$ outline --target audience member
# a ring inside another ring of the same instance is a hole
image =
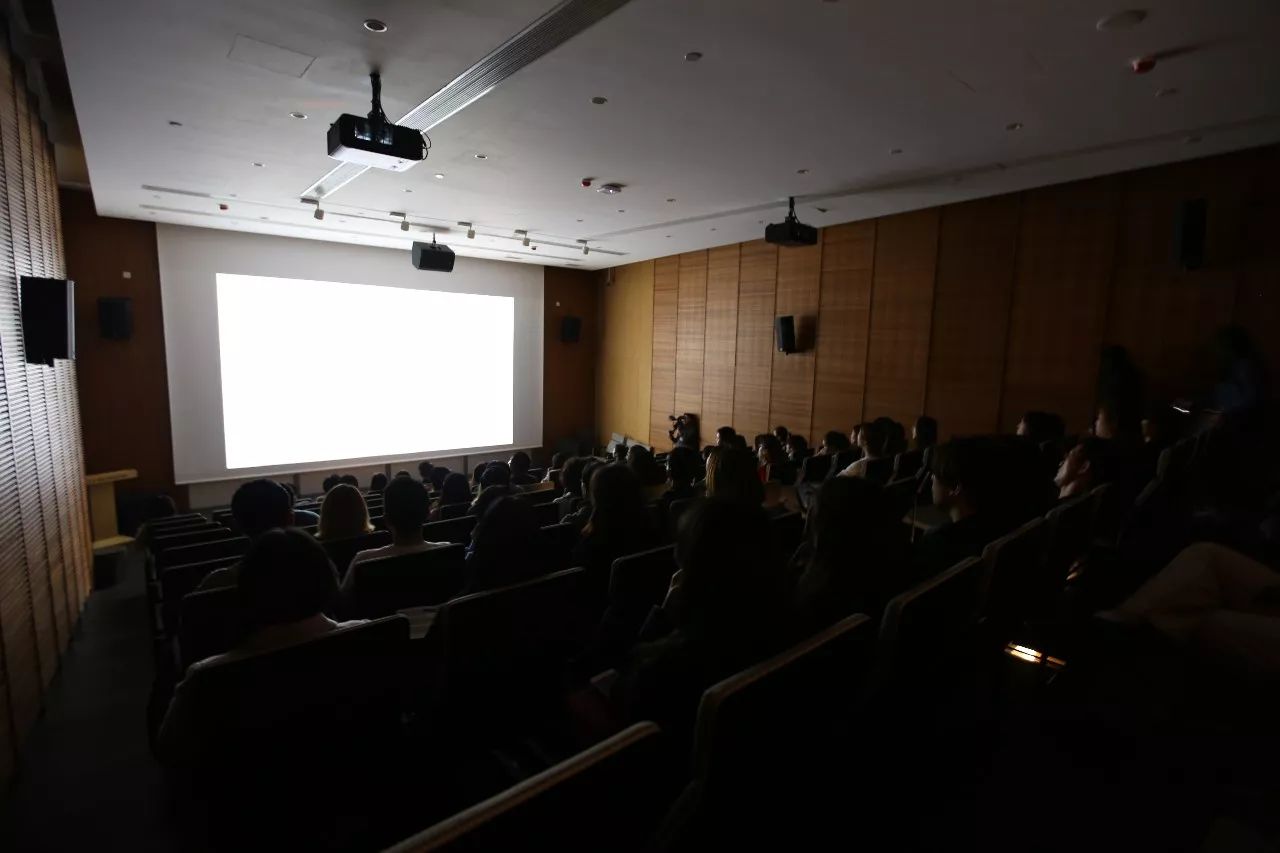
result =
[[[633,445],[628,449],[627,466],[636,474],[643,488],[650,490],[656,487],[664,487],[652,496],[657,497],[665,488],[667,477],[666,472],[654,460],[652,452],[646,447],[639,445]]]
[[[566,460],[561,469],[560,479],[563,493],[553,501],[557,508],[557,519],[561,521],[570,513],[574,511],[582,501],[582,478],[584,469],[589,461],[589,457],[573,456]]]
[[[210,666],[303,643],[342,628],[362,622],[336,622],[325,614],[335,603],[338,586],[335,568],[322,547],[308,534],[299,530],[274,529],[260,533],[239,565],[238,594],[239,608],[245,623],[246,635],[231,651],[196,662],[188,670],[186,679],[178,685],[158,733],[157,752],[166,763],[183,763],[201,755],[206,710],[191,691],[192,677]]]
[[[673,446],[679,445],[697,449],[700,445],[700,425],[697,415],[690,413],[684,413],[677,418],[673,418],[673,424],[668,434]]]
[[[1110,345],[1102,349],[1099,360],[1096,407],[1101,421],[1105,410],[1107,421],[1107,435],[1097,432],[1100,437],[1136,441],[1140,433],[1140,423],[1144,407],[1144,382],[1141,372],[1124,346]]]
[[[429,485],[432,483],[432,476],[433,464],[429,461],[423,461],[419,462],[417,467],[419,474],[419,478],[424,484]]]
[[[583,468],[580,481],[582,496],[573,510],[568,512],[561,518],[562,522],[571,524],[579,530],[584,527],[590,518],[591,510],[591,495],[590,490],[591,478],[596,470],[603,465],[614,464],[589,456]]]
[[[1065,437],[1066,430],[1064,421],[1060,415],[1039,411],[1027,411],[1022,417],[1016,428],[1016,434],[1029,440],[1037,445],[1050,441],[1061,442]]]
[[[433,466],[431,471],[429,484],[432,490],[438,493],[442,488],[445,481],[451,472],[447,467],[439,466]]]
[[[319,526],[316,537],[322,540],[339,540],[370,533],[373,529],[365,499],[357,487],[344,483],[331,490],[322,500]]]
[[[878,421],[861,424],[856,432],[862,454],[861,458],[844,468],[837,476],[870,478],[882,485],[887,479],[875,464],[879,460],[890,461],[885,452],[890,437],[885,423]]]
[[[521,450],[513,452],[508,463],[510,471],[510,486],[526,486],[535,484],[537,480],[528,473],[531,466],[531,458],[527,452]]]
[[[768,434],[763,437],[758,453],[762,481],[766,483],[773,482],[789,486],[794,484],[796,480],[796,470],[784,452],[781,440],[774,434]]]
[[[477,523],[466,558],[464,594],[468,594],[507,586],[540,577],[547,570],[546,545],[535,512],[527,500],[510,495],[498,495],[486,508]]]
[[[406,478],[411,478],[411,473],[407,470],[403,469],[396,472],[394,476],[395,479]]]
[[[1114,465],[1116,450],[1112,441],[1101,437],[1085,437],[1066,453],[1054,479],[1054,483],[1058,490],[1058,498],[1062,500],[1086,494],[1095,487],[1108,481]]]
[[[722,426],[716,430],[716,446],[725,446],[732,443],[737,436],[737,434],[733,427],[729,426]]]
[[[787,427],[780,425],[774,427],[772,433],[777,439],[780,445],[785,448],[791,437],[791,434]]]
[[[784,448],[790,461],[798,471],[804,460],[812,455],[806,439],[802,436],[793,434],[790,437]]]
[[[482,517],[489,506],[499,498],[514,495],[514,490],[508,485],[503,484],[499,485],[484,486],[477,495],[467,511],[467,515]]]
[[[749,451],[750,449],[745,436],[740,434],[736,434],[731,437],[730,442],[731,446],[740,450]]]
[[[318,525],[319,521],[319,517],[317,513],[309,510],[298,509],[296,505],[297,501],[296,493],[291,484],[287,483],[281,483],[282,487],[288,492],[291,508],[292,506],[294,516],[293,525],[300,527],[309,527]]]
[[[478,462],[472,472],[472,482],[474,490],[478,490],[482,485],[482,479],[484,471],[488,464],[485,462]]]
[[[322,483],[322,490],[325,494],[334,487],[342,482],[342,476],[335,474],[325,477]]]
[[[933,417],[926,415],[921,415],[916,420],[912,428],[912,443],[915,449],[926,450],[937,445],[938,441],[939,428],[938,421]]]
[[[388,477],[383,473],[377,473],[372,476],[370,483],[370,493],[379,494],[388,486]]]
[[[635,472],[627,466],[611,464],[597,468],[591,475],[589,491],[591,504],[590,516],[574,549],[574,564],[583,566],[600,580],[599,586],[602,594],[607,585],[610,568],[616,558],[652,547],[657,543],[650,514],[644,502],[642,484]]]
[[[233,496],[230,509],[237,531],[255,541],[270,529],[293,526],[294,518],[289,492],[280,484],[271,480],[259,479],[239,486]],[[233,586],[237,585],[240,569],[240,563],[213,571],[204,578],[196,589],[203,590]]]
[[[499,461],[494,461],[487,464],[481,479],[482,487],[497,486],[512,486],[512,471],[506,463]]]
[[[1263,361],[1250,335],[1239,325],[1230,325],[1219,330],[1214,339],[1213,346],[1218,376],[1208,402],[1211,408],[1228,416],[1246,416],[1259,409],[1269,396],[1269,378]]]
[[[386,525],[392,536],[392,544],[363,550],[356,553],[351,562],[351,568],[363,562],[410,553],[416,553],[447,546],[448,542],[431,542],[424,539],[423,526],[427,519],[430,500],[426,486],[416,479],[408,477],[394,479],[388,486],[384,494],[384,517]],[[345,597],[352,594],[355,573],[349,568],[343,580],[342,590]]]
[[[543,477],[543,482],[551,482],[557,486],[561,486],[559,475],[568,457],[565,453],[557,452],[552,455],[550,464]]]
[[[843,477],[824,482],[809,505],[804,541],[792,559],[793,572],[798,574],[795,596],[797,616],[805,634],[815,632],[853,613],[863,612],[877,619],[887,601],[910,585],[909,552],[905,526],[900,523],[900,510],[879,485],[861,478]]]
[[[764,487],[760,479],[755,458],[747,450],[735,448],[717,448],[708,459],[706,465],[706,496],[745,503],[760,508],[764,499]]]
[[[915,549],[916,572],[925,577],[932,576],[971,556],[979,554],[986,545],[1004,533],[1006,529],[996,517],[990,505],[994,500],[991,491],[992,472],[986,469],[988,458],[986,438],[967,438],[953,440],[937,447],[934,456],[932,495],[934,505],[946,512],[950,520],[929,530],[922,536]]]
[[[891,458],[908,449],[908,444],[906,430],[903,424],[889,417],[876,418],[875,424],[879,424],[885,436],[882,455]]]
[[[351,474],[346,474],[341,476],[340,480],[342,484],[348,485],[359,490],[359,482],[355,475]]]
[[[668,510],[674,501],[690,499],[697,496],[698,491],[693,482],[705,468],[698,453],[692,449],[681,446],[672,449],[667,458],[667,475],[666,488],[657,501],[659,518],[664,526],[667,522]]]
[[[445,478],[440,489],[440,493],[429,513],[429,521],[436,521],[465,515],[472,500],[472,494],[466,476],[460,473],[451,472]]]

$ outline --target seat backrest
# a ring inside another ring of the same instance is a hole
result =
[[[800,482],[820,482],[825,478],[832,465],[832,456],[825,455],[815,455],[805,458],[801,463]]]
[[[546,551],[549,569],[556,571],[571,567],[574,547],[579,538],[579,531],[576,526],[566,523],[554,523],[541,527],[546,544]]]
[[[893,477],[894,457],[882,457],[874,459],[868,459],[864,477],[871,482],[881,485],[887,484]]]
[[[984,548],[982,556],[985,576],[981,610],[982,615],[996,623],[1009,623],[1024,616],[1040,602],[1044,593],[1044,568],[1048,529],[1042,518],[1036,518],[1014,531],[990,543]]]
[[[640,722],[572,757],[391,847],[387,853],[455,853],[535,848],[570,853],[593,853],[600,850],[633,851],[646,850],[664,804],[657,779],[660,739],[658,726],[650,722]]]
[[[543,527],[557,524],[559,520],[558,507],[549,501],[533,504],[533,509],[536,520],[539,527]]]
[[[782,515],[775,516],[770,519],[771,532],[778,554],[788,558],[793,554],[798,547],[803,537],[805,518],[800,512],[790,512]]]
[[[149,539],[149,547],[153,554],[179,547],[224,539],[234,538],[238,535],[225,527],[212,523],[191,528],[181,528],[173,532],[158,532]]]
[[[404,554],[359,562],[350,567],[352,574],[349,597],[344,601],[344,615],[348,618],[373,618],[390,615],[400,609],[441,604],[461,592],[464,581],[465,548],[457,543],[450,545],[421,552]]]
[[[674,539],[679,529],[680,520],[686,512],[694,506],[702,498],[696,497],[674,500],[670,503],[667,510],[666,524],[668,537]]]
[[[913,478],[923,465],[924,451],[921,449],[913,449],[897,454],[894,460],[894,467],[891,479],[896,480],[907,478]]]
[[[880,688],[903,687],[933,671],[940,660],[962,640],[976,622],[984,575],[982,558],[974,556],[961,562],[893,598],[887,603],[881,620],[877,645],[877,682]]]
[[[161,602],[161,623],[166,634],[171,637],[177,636],[182,603],[185,597],[195,591],[204,578],[216,570],[229,567],[240,561],[240,555],[229,555],[204,561],[174,566],[165,569],[158,574]]]
[[[247,537],[235,536],[212,541],[169,548],[155,555],[156,573],[161,574],[171,566],[188,565],[230,556],[241,556],[247,552],[250,542]]]
[[[1048,539],[1045,558],[1047,575],[1061,577],[1064,582],[1072,565],[1086,554],[1092,542],[1094,515],[1094,501],[1092,493],[1077,497],[1050,510],[1045,519],[1048,529]]]
[[[667,593],[673,575],[677,569],[673,544],[617,558],[612,564],[609,586],[609,600],[611,608],[629,614],[638,614],[642,620],[652,607],[661,605]]]
[[[855,447],[846,450],[840,451],[832,457],[831,465],[826,475],[828,477],[836,476],[842,471],[854,462],[861,458],[862,454],[860,449]]]
[[[181,601],[178,637],[179,674],[184,673],[191,664],[210,656],[227,652],[243,638],[244,630],[237,587],[225,587],[187,594]]]
[[[457,503],[455,504],[448,504],[440,506],[438,512],[438,521],[446,521],[466,516],[470,503]]]
[[[733,808],[772,802],[783,788],[798,781],[794,768],[828,745],[837,727],[848,718],[869,674],[875,640],[874,623],[864,614],[855,614],[769,659],[713,685],[704,692],[698,708],[694,742],[693,777],[701,791],[702,807],[715,809],[733,802]]]
[[[332,758],[337,750],[356,747],[363,738],[377,738],[398,728],[402,709],[404,670],[409,639],[409,620],[399,615],[330,632],[310,641],[271,652],[237,658],[193,669],[182,687],[195,718],[193,728],[200,736],[200,764],[254,774],[275,767],[302,765]]]
[[[464,515],[456,518],[427,523],[423,528],[423,534],[426,541],[443,542],[448,542],[467,545],[477,521],[477,516]]]
[[[454,724],[476,727],[524,716],[532,699],[548,692],[558,693],[560,667],[568,657],[580,650],[600,613],[587,607],[587,572],[575,567],[516,585],[454,598],[442,607],[431,630],[440,642],[440,667],[435,683],[437,704]]]
[[[334,565],[339,577],[343,577],[355,555],[360,551],[390,545],[392,537],[389,531],[381,530],[376,530],[371,533],[341,539],[327,540],[322,540],[321,543]]]
[[[901,479],[897,479],[890,482],[885,486],[885,495],[903,515],[912,508],[919,485],[914,476],[908,476]]]

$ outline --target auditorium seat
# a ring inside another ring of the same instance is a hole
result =
[[[534,503],[533,508],[536,520],[539,527],[544,527],[557,524],[559,520],[558,508],[555,504],[548,502],[542,503]]]
[[[874,623],[864,614],[855,614],[777,655],[707,688],[698,707],[691,779],[662,834],[680,839],[680,849],[721,849],[748,841],[757,830],[775,828],[811,805],[809,800],[830,782],[821,770],[824,757],[838,754],[834,747],[850,725],[871,670],[876,637]],[[831,773],[845,771],[832,760]]]
[[[150,538],[149,546],[153,554],[175,548],[223,539],[236,538],[238,534],[223,526],[210,523],[207,527],[202,527],[191,530],[184,528],[179,532],[167,533],[160,533]]]
[[[600,612],[586,608],[586,571],[575,567],[509,587],[454,598],[441,608],[431,632],[439,642],[440,662],[434,681],[435,704],[440,714],[442,731],[494,732],[533,722],[537,710],[553,706],[558,699],[560,669],[565,660],[581,649]]]
[[[892,480],[898,480],[906,478],[914,478],[922,466],[924,455],[924,449],[913,449],[897,454],[894,460],[892,475]]]
[[[477,521],[476,516],[462,516],[457,518],[426,523],[423,528],[423,534],[426,541],[441,542],[451,542],[457,544],[466,544],[470,541],[471,535]]]
[[[241,556],[247,551],[250,541],[247,537],[233,536],[212,541],[169,548],[155,555],[156,574],[158,576],[171,566],[186,565],[203,562],[227,556]]]
[[[895,460],[891,457],[883,457],[868,460],[863,477],[869,481],[883,486],[893,478],[894,464]]]
[[[354,537],[331,540],[321,540],[322,545],[332,561],[340,578],[344,576],[354,556],[360,551],[385,546],[391,544],[392,537],[389,531],[380,530]]]
[[[1086,554],[1092,541],[1094,514],[1094,502],[1092,494],[1077,497],[1050,510],[1045,519],[1048,529],[1045,557],[1046,579],[1056,577],[1065,582],[1072,566]]]
[[[885,487],[886,498],[895,506],[895,515],[902,515],[910,511],[914,504],[919,484],[913,476],[891,481]]]
[[[988,544],[983,551],[984,575],[981,612],[989,627],[999,635],[1006,634],[1023,619],[1039,611],[1048,596],[1055,596],[1061,592],[1062,578],[1056,584],[1046,578],[1045,561],[1048,529],[1042,518],[1036,518],[1014,531]]]
[[[470,507],[470,503],[459,503],[455,504],[450,504],[439,507],[438,514],[438,520],[442,521],[454,519],[465,516]]]
[[[558,523],[542,526],[542,531],[546,544],[549,568],[554,571],[570,568],[573,561],[573,550],[579,538],[579,531],[576,526],[566,523]]]
[[[694,506],[702,498],[692,497],[672,501],[667,510],[666,527],[665,534],[669,540],[674,541],[679,530],[680,520],[686,512]]]
[[[662,604],[665,599],[672,577],[677,570],[674,545],[668,545],[616,559],[612,564],[608,592],[610,629],[628,645],[634,641],[651,609]]]
[[[218,569],[226,568],[238,562],[243,554],[242,550],[239,554],[229,554],[194,563],[186,563],[169,567],[158,573],[158,579],[161,607],[161,625],[168,636],[176,636],[181,604],[185,596],[194,591],[208,574]]]
[[[189,593],[181,601],[178,634],[178,674],[184,673],[191,664],[210,656],[227,652],[239,642],[244,630],[239,605],[239,591],[235,586]]]
[[[661,731],[651,722],[639,722],[574,756],[393,846],[388,853],[466,853],[532,849],[570,853],[595,853],[602,850],[638,853],[652,848],[650,840],[664,805],[661,786],[657,783]]]
[[[209,518],[199,512],[189,512],[152,519],[146,522],[153,529],[160,529],[172,526],[179,526],[195,522],[208,522]]]
[[[804,516],[798,512],[792,512],[772,517],[770,523],[774,542],[780,556],[788,558],[793,554],[802,541],[805,521]]]
[[[452,544],[446,547],[362,561],[350,567],[349,592],[344,599],[342,607],[343,618],[374,618],[388,615],[402,609],[440,604],[457,595],[463,587],[465,554],[464,545]]]

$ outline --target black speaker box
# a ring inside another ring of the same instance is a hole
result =
[[[574,316],[565,316],[561,318],[560,340],[564,343],[578,343],[580,339],[582,322],[581,318]]]
[[[128,340],[132,337],[133,324],[132,300],[128,297],[100,297],[98,301],[98,316],[100,336],[104,339],[111,340]]]
[[[1207,224],[1207,201],[1202,198],[1183,201],[1179,206],[1175,222],[1174,248],[1175,262],[1180,269],[1190,271],[1199,269],[1204,265]]]
[[[20,281],[21,312],[26,362],[51,365],[55,359],[74,359],[74,281],[23,276]]]
[[[790,354],[796,352],[796,328],[794,315],[785,315],[777,317],[775,325],[777,348],[779,352]]]
[[[454,269],[455,253],[445,244],[419,242],[415,241],[412,245],[411,257],[413,266],[419,270],[430,271],[450,272]]]

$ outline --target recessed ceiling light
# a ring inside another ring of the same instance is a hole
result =
[[[402,192],[407,193],[411,193],[413,192],[412,188],[406,188],[403,188]]]
[[[294,111],[290,113],[290,117],[294,119],[300,120],[304,120],[308,118],[307,114],[298,111]]]
[[[268,220],[268,217],[266,216],[260,216],[259,219],[262,220]]]
[[[362,25],[364,29],[372,33],[385,33],[388,29],[387,25],[380,20],[371,18],[363,21]]]
[[[488,155],[483,153],[474,153],[473,158],[479,160],[484,160],[488,159]]]
[[[228,197],[232,198],[236,198],[238,197],[236,193],[228,193]]]
[[[806,175],[811,171],[807,168],[797,169],[797,174],[802,175]]]
[[[576,219],[576,222],[580,223],[584,221],[583,219]]]
[[[1156,98],[1165,98],[1174,96],[1179,94],[1179,89],[1175,87],[1164,87],[1166,88],[1161,88],[1156,91]]]
[[[434,176],[437,179],[444,179],[445,175],[442,173],[435,173]]]
[[[608,98],[601,96],[595,96],[591,98],[591,103],[597,105],[602,105],[608,102]]]
[[[889,153],[892,155],[899,155],[903,153],[903,149],[899,148],[892,148]]]
[[[665,236],[665,238],[671,238],[672,235],[668,234],[663,236]]]
[[[1129,28],[1137,25],[1144,21],[1147,16],[1147,11],[1140,9],[1132,9],[1114,13],[1103,17],[1096,22],[1095,27],[1098,31],[1108,31]]]
[[[263,168],[264,164],[261,162],[254,161],[251,165],[254,167],[259,168]]]
[[[689,62],[696,62],[703,58],[703,54],[698,51],[689,51],[684,56],[684,61]]]
[[[183,126],[182,122],[177,121],[173,120],[169,120],[168,125],[174,127],[181,127]]]
[[[710,231],[714,232],[718,230],[717,229],[716,227],[712,227],[711,229],[710,227]]]
[[[667,198],[666,201],[668,203],[672,203],[676,202],[676,198]]]
[[[617,213],[622,214],[626,212],[625,209],[618,209]]]
[[[1201,142],[1201,137],[1198,135],[1190,135],[1185,137],[1183,141],[1187,144],[1195,144]]]
[[[1008,123],[1005,127],[1006,131],[1017,131],[1023,128],[1023,123],[1017,121]]]

